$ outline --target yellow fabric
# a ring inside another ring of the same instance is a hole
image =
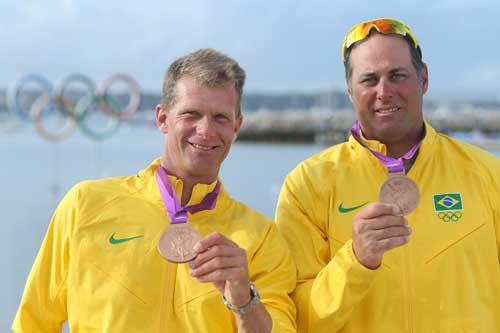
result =
[[[220,293],[209,283],[200,283],[190,276],[188,264],[171,264],[161,257],[157,250],[157,243],[169,222],[156,182],[155,171],[160,162],[155,162],[136,176],[82,182],[71,189],[57,208],[31,272],[13,326],[14,332],[61,332],[61,324],[67,319],[71,333],[92,332],[236,332],[233,314],[224,306]],[[295,307],[289,295],[296,285],[296,269],[285,242],[277,231],[276,226],[265,217],[229,197],[222,186],[215,210],[208,210],[189,215],[189,224],[203,236],[215,231],[221,232],[247,251],[250,277],[255,283],[261,295],[261,300],[273,319],[273,331],[278,332],[295,332]],[[191,203],[198,202],[214,187],[215,183],[208,185],[199,184],[194,188]],[[142,237],[118,244],[110,244],[109,239],[112,234],[117,238]],[[170,177],[178,196],[182,190],[182,181]]]
[[[420,187],[421,199],[417,210],[407,216],[413,231],[409,244],[386,253],[381,268],[370,270],[359,264],[352,250],[352,219],[361,208],[341,213],[340,211],[371,202],[377,201],[379,188],[387,176],[386,168],[365,148],[351,137],[348,142],[327,149],[301,163],[287,176],[278,201],[276,220],[278,227],[287,241],[297,264],[299,283],[292,297],[296,303],[298,332],[385,333],[418,332],[500,332],[500,266],[499,262],[500,236],[500,159],[475,147],[437,133],[426,123],[426,135],[414,164],[408,174]],[[463,205],[462,216],[455,222],[444,222],[435,210],[434,194],[460,193]],[[385,149],[382,144],[369,144],[381,150]]]

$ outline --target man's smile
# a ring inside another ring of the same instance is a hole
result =
[[[383,108],[375,109],[375,113],[382,114],[389,114],[394,113],[400,110],[400,108],[398,107],[390,107],[386,108]]]
[[[215,145],[216,146],[212,145],[200,144],[198,143],[188,142],[190,145],[196,149],[202,150],[205,151],[210,151],[215,149],[219,146]]]

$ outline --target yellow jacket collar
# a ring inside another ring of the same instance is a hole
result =
[[[160,168],[160,160],[156,159],[147,167],[139,172],[138,176],[141,180],[145,188],[146,195],[155,202],[159,202],[163,207],[163,202],[158,187],[156,177],[156,171],[159,166]],[[196,184],[193,189],[191,197],[187,205],[197,204],[202,201],[206,194],[210,193],[215,187],[217,180],[209,184]],[[172,175],[168,175],[170,181],[175,191],[178,198],[181,198],[182,190],[184,185],[182,180]],[[219,193],[219,197],[217,201],[217,206],[219,203],[221,198],[226,194],[221,182],[221,187]]]
[[[436,131],[432,127],[425,119],[424,121],[425,133],[420,150],[427,150],[429,146],[433,143],[436,135]],[[372,149],[381,153],[385,155],[387,154],[387,148],[385,144],[377,140],[370,140],[364,137],[361,131],[361,139],[364,144]],[[351,147],[355,147],[365,149],[351,134],[348,140]]]

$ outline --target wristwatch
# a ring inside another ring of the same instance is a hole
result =
[[[227,308],[232,311],[240,315],[245,314],[249,312],[255,308],[260,302],[260,295],[254,283],[251,282],[249,285],[251,299],[248,303],[240,307],[237,307],[233,305],[223,296],[223,301]]]

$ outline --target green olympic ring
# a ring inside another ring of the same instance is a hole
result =
[[[462,217],[462,213],[460,212],[453,212],[449,211],[447,212],[442,212],[438,214],[438,217],[445,222],[448,222],[453,221],[451,222],[456,222]]]

